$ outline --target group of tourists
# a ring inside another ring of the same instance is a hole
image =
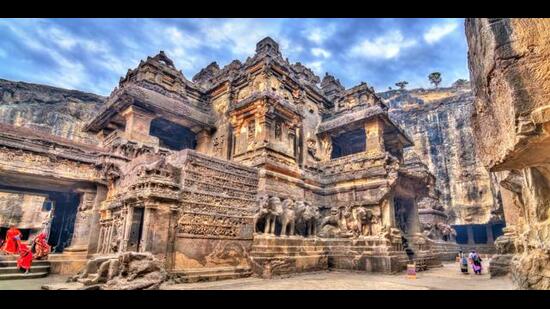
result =
[[[468,264],[470,264],[475,274],[480,275],[481,275],[482,269],[482,260],[479,254],[474,250],[472,250],[466,257],[466,254],[461,250],[459,253],[459,259],[461,272],[465,274],[469,274],[469,271]]]
[[[42,232],[37,235],[31,243],[31,248],[26,244],[21,241],[22,233],[13,225],[11,225],[6,234],[5,240],[3,242],[0,246],[0,252],[11,255],[12,254],[19,254],[19,258],[17,260],[17,267],[26,274],[29,273],[33,259],[38,259],[38,260],[46,258],[50,252],[51,248],[47,242],[47,236],[45,232]]]

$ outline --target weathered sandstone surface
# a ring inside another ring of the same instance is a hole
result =
[[[456,84],[449,88],[429,89],[395,90],[385,92],[378,94],[388,102],[390,115],[393,120],[400,124],[413,140],[415,151],[436,177],[436,189],[440,194],[440,199],[450,216],[450,222],[456,224],[488,223],[494,213],[499,213],[490,175],[488,171],[484,168],[475,152],[474,136],[470,118],[473,112],[474,97],[468,84]]]
[[[94,136],[81,130],[86,122],[96,115],[105,98],[97,95],[74,90],[69,90],[42,85],[21,82],[17,82],[0,79],[0,122],[20,127],[30,128],[40,132],[54,135],[80,142],[96,143]]]
[[[473,90],[476,97],[474,114],[472,120],[477,152],[484,165],[491,171],[497,172],[503,198],[504,212],[508,226],[502,239],[497,240],[501,254],[516,254],[509,263],[513,279],[520,288],[531,289],[550,289],[550,105],[548,99],[550,95],[550,44],[550,19],[467,19],[465,24],[469,50],[469,63]]]

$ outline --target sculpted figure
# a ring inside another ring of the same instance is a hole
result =
[[[361,235],[368,236],[372,236],[376,234],[375,225],[377,220],[374,214],[371,209],[366,209],[363,207],[358,207],[356,210],[356,214],[358,229]]]
[[[294,235],[296,219],[297,219],[296,215],[295,202],[291,199],[288,198],[283,201],[282,206],[283,212],[282,210],[281,221],[282,227],[281,232],[281,236],[292,236]]]
[[[268,213],[266,217],[266,221],[264,231],[264,233],[273,235],[275,232],[275,228],[276,218],[280,216],[283,212],[283,210],[280,199],[278,197],[272,196],[274,197],[269,198],[268,207]]]
[[[318,208],[314,206],[307,202],[305,202],[305,209],[303,213],[303,220],[306,226],[306,235],[304,236],[313,236],[317,235],[317,222],[320,218],[320,214]]]
[[[262,195],[257,197],[257,205],[256,203],[257,208],[255,214],[253,218],[254,230],[254,232],[259,232],[257,226],[258,222],[261,220],[265,219],[269,213],[269,200],[268,196]]]
[[[346,221],[345,222],[344,214],[343,210],[335,209],[337,208],[332,208],[329,215],[323,218],[320,225],[321,229],[318,236],[331,238],[338,237],[349,237],[353,235],[350,233],[345,225]]]

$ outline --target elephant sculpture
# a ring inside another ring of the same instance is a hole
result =
[[[259,232],[257,229],[258,222],[263,219],[264,219],[268,216],[269,212],[269,200],[268,196],[262,195],[257,197],[257,207],[253,219],[254,232]]]
[[[356,209],[355,215],[357,220],[357,228],[361,235],[367,236],[371,236],[376,235],[378,231],[374,228],[377,223],[377,219],[372,210],[363,208],[364,207],[360,207]]]
[[[283,214],[283,210],[280,199],[278,197],[274,196],[269,198],[268,204],[268,208],[265,223],[264,233],[274,235],[275,231],[276,219]]]
[[[281,232],[281,236],[293,236],[295,231],[295,226],[297,217],[296,214],[295,203],[292,199],[288,198],[283,201],[282,206],[282,214],[280,218],[282,227]]]
[[[313,236],[317,235],[317,221],[318,221],[320,217],[320,213],[318,209],[318,208],[307,202],[305,202],[305,205],[303,213],[302,218],[306,226],[306,229],[305,236]]]

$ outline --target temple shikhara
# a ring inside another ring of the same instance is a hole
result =
[[[434,187],[435,177],[410,149],[413,143],[407,133],[388,117],[388,108],[365,82],[346,90],[338,80],[328,74],[321,79],[301,63],[292,64],[283,58],[277,42],[268,37],[257,43],[255,54],[243,63],[237,60],[222,68],[213,62],[188,81],[164,52],[148,58],[126,74],[93,118],[82,129],[85,138],[70,140],[5,125],[0,136],[0,174],[4,199],[10,199],[13,211],[1,218],[24,229],[28,237],[46,227],[56,253],[50,257],[51,273],[78,274],[75,280],[86,283],[105,282],[103,270],[120,256],[143,253],[162,270],[162,277],[179,282],[243,277],[252,275],[269,276],[328,269],[347,269],[389,273],[403,270],[411,260],[423,269],[440,264],[442,259],[453,259],[458,247]]]

